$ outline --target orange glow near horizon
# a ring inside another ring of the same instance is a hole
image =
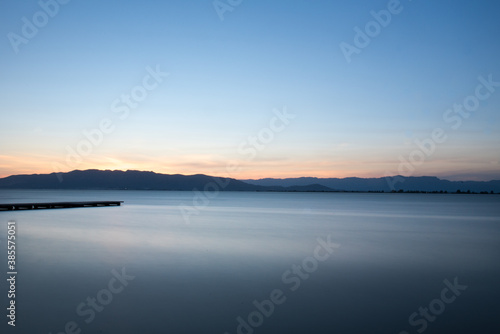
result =
[[[291,178],[306,177],[329,178],[362,177],[380,177],[384,175],[374,173],[369,175],[354,174],[351,172],[339,173],[338,171],[335,173],[321,171],[305,174],[293,171],[288,171],[284,172],[276,171],[261,172],[249,171],[235,172],[231,173],[225,172],[219,172],[209,173],[205,171],[195,170],[176,170],[161,168],[155,169],[150,166],[135,166],[131,165],[127,167],[123,167],[107,165],[105,166],[98,166],[81,168],[77,168],[69,170],[63,170],[62,173],[70,172],[74,170],[87,170],[91,169],[104,170],[113,170],[125,171],[129,170],[150,171],[162,174],[178,174],[189,175],[202,174],[219,177],[225,177],[239,179],[250,179],[273,178]],[[16,175],[49,174],[56,172],[50,168],[34,169],[23,168],[21,169],[1,169],[0,178]]]
[[[336,169],[331,171],[321,168],[318,163],[303,163],[299,165],[290,161],[287,165],[279,164],[265,164],[260,166],[256,163],[244,162],[235,165],[240,169],[235,171],[229,170],[226,162],[208,163],[178,162],[168,166],[156,161],[132,161],[128,162],[121,159],[111,158],[90,159],[76,166],[67,166],[60,164],[55,168],[52,162],[48,162],[40,156],[37,164],[29,157],[18,157],[0,156],[1,161],[0,168],[0,178],[22,174],[48,174],[56,172],[69,172],[75,170],[86,170],[90,169],[107,170],[119,170],[124,171],[128,170],[151,171],[164,174],[182,174],[186,175],[201,174],[239,179],[282,178],[307,177],[329,178],[358,177],[381,177],[382,173],[364,171],[353,169]]]
[[[201,174],[239,179],[286,178],[308,177],[329,178],[343,178],[350,177],[371,178],[398,175],[397,172],[387,174],[387,170],[398,171],[393,162],[386,163],[355,160],[339,162],[325,161],[304,161],[300,162],[294,161],[241,161],[234,163],[239,169],[231,171],[226,160],[220,159],[211,160],[206,156],[195,161],[195,157],[190,157],[184,161],[179,160],[175,163],[168,164],[161,162],[167,159],[148,159],[144,157],[129,160],[124,158],[108,157],[101,156],[87,159],[77,166],[54,165],[52,157],[42,156],[33,157],[27,156],[8,156],[2,155],[0,159],[0,177],[23,174],[48,174],[56,172],[69,172],[75,170],[97,169],[102,170],[119,170],[124,171],[128,170],[151,171],[164,174],[181,174],[186,175]],[[406,176],[435,176],[439,177],[456,174],[465,174],[467,164],[463,165],[461,170],[450,171],[445,164],[441,163],[428,164],[427,168],[419,168],[414,174]],[[484,167],[483,171],[486,175],[497,167],[492,165],[490,170]]]

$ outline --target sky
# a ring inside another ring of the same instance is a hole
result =
[[[406,0],[396,1],[203,0],[135,1],[1,0],[0,9],[0,175],[65,172],[77,169],[142,170],[173,174],[207,174],[241,179],[275,177],[379,177],[399,174],[409,176],[431,175],[451,180],[500,180],[500,3],[496,1]]]

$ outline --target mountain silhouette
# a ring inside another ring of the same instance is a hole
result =
[[[65,173],[37,174],[27,175],[13,175],[0,179],[0,189],[95,189],[166,190],[185,191],[210,189],[224,191],[291,191],[304,192],[313,191],[317,192],[334,191],[389,192],[394,191],[417,192],[481,192],[491,192],[500,193],[500,181],[450,181],[428,176],[416,177],[408,177],[400,176],[376,178],[323,178],[307,177],[278,179],[270,178],[255,180],[238,180],[231,178],[222,178],[199,174],[194,175],[164,174],[146,171],[129,170],[125,171],[115,170],[91,170],[76,170]]]
[[[195,189],[202,190],[206,187],[213,189],[228,191],[331,191],[330,188],[320,185],[305,185],[287,187],[277,186],[266,186],[254,185],[230,178],[221,178],[200,174],[195,175],[167,174],[162,174],[149,171],[142,171],[130,170],[124,171],[98,170],[92,169],[90,170],[77,170],[66,173],[36,174],[30,175],[16,175],[0,178],[0,188],[7,189],[114,189],[190,191]]]

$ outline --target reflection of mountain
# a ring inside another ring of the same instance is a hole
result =
[[[200,174],[196,175],[172,175],[141,171],[132,171],[88,170],[82,171],[76,170],[68,173],[54,174],[15,175],[0,179],[0,188],[9,189],[123,189],[146,190],[204,190],[213,191],[217,190],[236,191],[385,191],[389,193],[391,181],[395,190],[414,191],[430,191],[465,192],[469,191],[474,192],[500,192],[500,181],[479,182],[473,181],[466,181],[462,182],[442,180],[434,177],[365,178],[346,178],[342,179],[332,178],[313,178],[309,177],[282,179],[238,180],[227,178],[219,178]]]
[[[251,184],[265,186],[279,186],[286,187],[294,185],[299,185],[318,184],[333,189],[348,191],[382,191],[389,192],[392,190],[415,191],[440,191],[455,192],[459,190],[462,192],[488,192],[493,191],[496,193],[500,192],[500,180],[484,182],[472,181],[453,181],[443,180],[436,177],[430,177],[426,176],[420,177],[414,177],[394,176],[396,177],[368,178],[319,178],[307,177],[297,178],[277,179],[241,180]]]
[[[86,170],[84,171],[76,170],[71,172],[58,174],[54,173],[50,174],[16,175],[0,179],[0,188],[9,189],[120,189],[143,190],[192,190],[197,189],[201,191],[207,189],[207,191],[223,190],[230,191],[330,191],[331,189],[318,185],[295,186],[286,188],[279,186],[267,186],[251,185],[235,179],[213,177],[205,175],[172,175],[141,171],[134,171]]]

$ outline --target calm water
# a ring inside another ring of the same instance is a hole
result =
[[[17,317],[15,330],[6,325],[6,311],[2,311],[2,332],[29,333],[144,333],[332,333],[499,333],[500,326],[500,196],[395,194],[276,193],[221,193],[210,199],[196,198],[189,192],[97,191],[9,191],[1,190],[0,202],[107,200],[125,200],[124,206],[116,207],[10,212],[0,212],[0,243],[3,273],[5,278],[7,221],[17,221]],[[7,284],[1,279],[2,310],[7,303]]]

